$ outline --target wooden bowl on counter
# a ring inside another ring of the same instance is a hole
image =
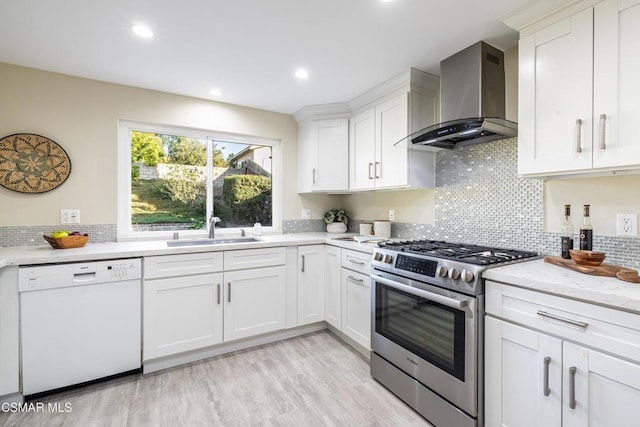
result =
[[[53,238],[49,236],[43,235],[43,238],[55,249],[66,249],[84,247],[89,240],[89,236],[86,234],[84,235],[71,235],[63,237],[57,238]]]
[[[585,250],[570,250],[570,255],[573,260],[576,264],[582,265],[593,266],[598,266],[602,264],[606,256],[604,252],[591,251]]]

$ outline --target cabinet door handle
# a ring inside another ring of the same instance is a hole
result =
[[[228,282],[228,301],[230,304],[231,300],[231,282]]]
[[[543,392],[544,396],[549,396],[550,392],[549,383],[549,370],[551,358],[547,356],[543,359],[544,367],[544,375]]]
[[[369,168],[368,170],[369,174],[369,178],[370,180],[373,179],[372,172],[373,163],[370,163],[368,164]]]
[[[301,272],[304,272],[305,270],[305,255],[301,255]]]
[[[378,172],[378,165],[381,165],[380,162],[375,162],[374,173],[376,179],[382,178],[381,177],[381,171],[380,174]],[[381,170],[381,166],[380,169]]]
[[[316,182],[316,170],[317,169],[313,168],[312,173],[312,183],[315,184]]]
[[[348,259],[347,261],[352,264],[361,265],[365,265],[365,262],[363,261],[356,261],[352,259]]]
[[[571,409],[575,409],[576,407],[575,391],[575,387],[576,367],[574,366],[569,368],[569,402],[569,406]]]
[[[364,280],[362,279],[357,278],[353,276],[349,275],[347,278],[352,281],[360,284],[364,283]]]
[[[602,150],[606,150],[606,144],[605,140],[606,134],[606,114],[601,114],[599,124],[600,128],[599,143],[599,148]]]
[[[575,320],[560,316],[540,310],[538,310],[537,313],[540,316],[550,318],[556,320],[576,326],[585,329],[588,327],[588,323]]]
[[[219,284],[217,284],[217,304],[220,305],[221,301],[221,285]]]
[[[577,118],[576,123],[576,150],[577,154],[582,152],[581,145],[581,140],[582,120]]]

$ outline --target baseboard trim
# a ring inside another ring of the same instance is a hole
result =
[[[143,361],[143,374],[146,374],[209,358],[236,351],[271,343],[322,330],[327,328],[327,323],[323,321],[308,325],[287,329],[266,334],[221,344],[193,351],[151,360]]]

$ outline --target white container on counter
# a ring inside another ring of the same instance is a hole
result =
[[[369,223],[361,223],[359,226],[359,234],[365,236],[372,235],[373,233],[373,224]]]
[[[374,220],[374,235],[378,237],[385,238],[391,238],[391,221],[387,220]]]

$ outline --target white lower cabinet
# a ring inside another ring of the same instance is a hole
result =
[[[325,282],[324,299],[325,321],[335,328],[340,330],[342,325],[342,309],[341,302],[342,298],[341,291],[342,280],[341,275],[341,261],[342,251],[340,248],[332,246],[326,246],[325,270],[324,272]]]
[[[143,360],[166,356],[221,343],[223,341],[222,328],[223,315],[222,296],[223,273],[182,277],[175,277],[152,280],[145,280],[143,289],[144,295],[143,323],[144,327]]]
[[[562,404],[562,344],[561,340],[487,316],[485,323],[485,380],[486,426],[552,427],[561,425]],[[546,388],[544,381],[546,377],[549,382]]]
[[[371,346],[371,282],[369,274],[370,270],[370,255],[365,253],[343,249],[342,254],[341,285],[341,329],[343,333],[368,350]]]
[[[229,272],[224,273],[225,292],[226,292],[224,307],[224,342],[278,330],[285,328],[286,312],[286,283],[285,266],[280,266]]]
[[[342,281],[342,331],[348,336],[367,349],[371,348],[371,306],[370,277],[366,275],[343,268],[341,273]]]
[[[171,255],[148,257],[144,259],[143,306],[143,361],[200,349],[225,342],[274,331],[285,328],[286,310],[286,281],[285,266],[276,264],[284,264],[284,248],[267,248],[220,252]],[[223,271],[223,264],[232,271]]]
[[[640,418],[640,365],[613,356],[568,342],[563,342],[563,410],[562,425],[568,427],[588,426],[595,427],[606,427],[610,426],[623,427],[639,426]]]
[[[318,322],[325,320],[325,279],[324,275],[325,271],[325,245],[298,246],[298,293],[297,291],[298,326]]]
[[[19,305],[18,282],[18,270],[14,267],[0,268],[0,403],[2,400],[2,396],[17,394],[20,388],[19,379],[19,353],[20,349],[19,338]]]
[[[487,282],[487,316],[485,322],[485,425],[518,427],[559,426],[567,427],[606,426],[626,427],[637,426],[640,416],[640,316],[491,282]]]

